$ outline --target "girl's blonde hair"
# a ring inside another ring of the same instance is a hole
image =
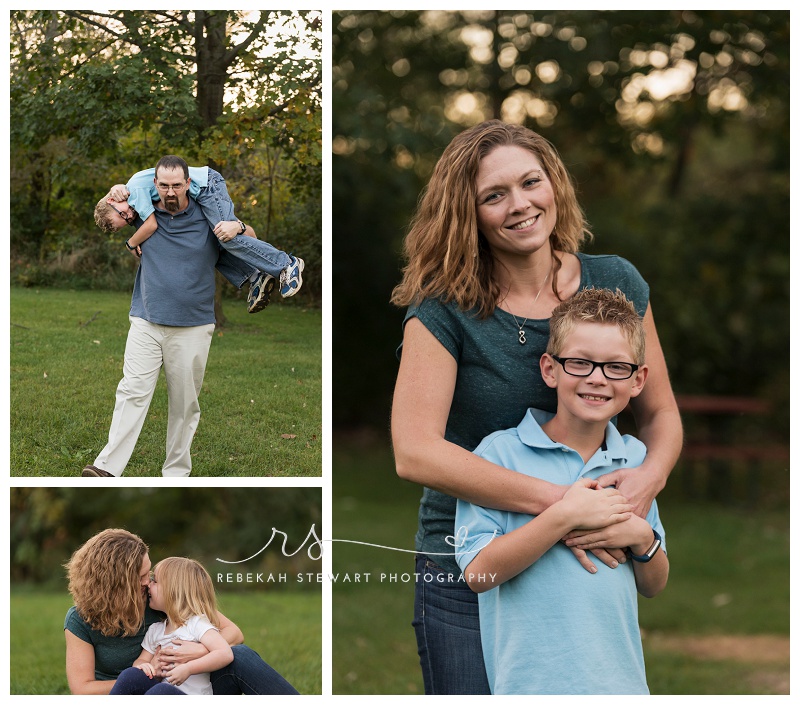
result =
[[[193,559],[181,557],[168,557],[159,562],[154,568],[164,609],[171,624],[175,627],[185,624],[191,616],[204,615],[215,626],[219,628],[220,624],[214,587],[210,576],[203,566]]]
[[[397,306],[407,306],[428,297],[441,298],[445,301],[455,301],[463,311],[477,307],[482,318],[492,314],[502,292],[492,273],[496,265],[487,242],[477,227],[476,181],[480,160],[499,146],[516,146],[528,150],[537,158],[552,184],[555,197],[557,220],[550,239],[554,262],[553,290],[558,298],[557,278],[561,263],[555,251],[574,253],[591,234],[577,199],[571,178],[555,148],[544,138],[526,127],[490,120],[458,134],[443,152],[423,193],[404,245],[405,265],[401,283],[394,289],[391,301]]]
[[[98,630],[105,636],[132,636],[138,633],[144,622],[145,602],[141,582],[141,570],[148,548],[140,537],[121,529],[107,529],[86,541],[72,556],[65,566],[68,574],[69,590],[79,614],[92,628]]]

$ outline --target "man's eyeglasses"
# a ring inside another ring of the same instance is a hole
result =
[[[629,379],[640,367],[640,365],[624,362],[596,362],[591,360],[579,358],[564,358],[553,355],[550,356],[562,366],[567,374],[578,377],[587,377],[591,375],[598,366],[601,370],[606,378],[610,380],[622,380]]]
[[[134,218],[133,214],[129,210],[126,214],[117,209],[116,207],[109,203],[109,205],[126,223],[130,224],[133,222]]]
[[[168,192],[171,190],[177,194],[185,189],[187,185],[185,182],[180,184],[166,184],[157,182],[156,185],[157,190],[164,192]]]

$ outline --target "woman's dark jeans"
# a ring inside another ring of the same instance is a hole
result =
[[[244,645],[232,646],[234,660],[227,666],[210,674],[211,683],[215,695],[242,694],[263,695],[295,695],[299,692],[262,659],[255,651]],[[185,694],[176,687],[150,678],[139,669],[132,667],[123,671],[112,689],[111,694],[133,695],[138,694]]]
[[[418,555],[416,559],[416,572],[418,576],[416,583],[414,625],[425,689],[427,695],[454,694],[491,694],[486,675],[481,644],[478,611],[478,597],[463,581],[457,582],[460,574],[452,574],[444,570],[424,555]]]
[[[236,694],[295,695],[299,692],[260,657],[255,651],[244,645],[232,646],[234,658],[232,663],[222,669],[211,673],[211,681],[213,689],[215,695],[228,694]]]

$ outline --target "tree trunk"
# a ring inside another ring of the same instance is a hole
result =
[[[224,106],[224,93],[226,78],[226,35],[227,13],[223,11],[195,11],[195,45],[197,69],[197,108],[202,121],[201,132],[198,139],[202,144],[203,132],[214,125],[223,112]],[[227,323],[222,304],[222,295],[223,277],[217,272],[214,304],[216,325],[221,328]],[[209,167],[217,168],[216,164],[209,160]]]

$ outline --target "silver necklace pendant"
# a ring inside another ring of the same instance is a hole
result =
[[[521,327],[518,334],[519,336],[519,343],[523,345],[526,343],[526,339],[524,330]]]

